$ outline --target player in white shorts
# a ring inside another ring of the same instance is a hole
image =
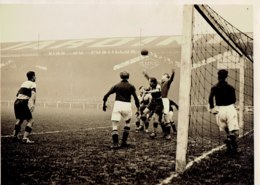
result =
[[[216,115],[216,121],[220,129],[220,130],[224,130],[227,134],[227,138],[224,142],[226,143],[228,153],[236,153],[238,148],[237,144],[236,139],[238,136],[239,131],[238,118],[237,112],[234,105],[236,101],[235,91],[234,87],[233,87],[225,81],[228,76],[228,71],[224,69],[218,71],[218,80],[219,82],[211,88],[211,91],[209,97],[210,112]],[[214,103],[214,99],[215,101],[215,106]]]
[[[120,76],[122,80],[111,88],[106,94],[103,99],[103,110],[106,111],[107,105],[106,107],[106,102],[109,96],[114,93],[116,94],[111,118],[112,124],[112,136],[113,144],[111,147],[112,149],[116,149],[120,147],[119,145],[118,130],[119,122],[121,119],[125,120],[125,125],[123,134],[122,139],[121,147],[125,147],[128,146],[127,141],[130,129],[130,121],[132,116],[131,97],[132,95],[134,98],[136,107],[139,109],[139,101],[137,96],[135,87],[131,84],[128,81],[129,77],[129,73],[125,71],[124,71],[120,73]]]

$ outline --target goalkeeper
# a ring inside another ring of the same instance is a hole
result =
[[[227,147],[227,153],[236,153],[238,148],[237,144],[236,139],[238,136],[239,129],[237,112],[234,105],[236,101],[235,91],[234,87],[233,87],[226,82],[226,78],[228,77],[228,71],[224,69],[218,71],[218,83],[211,88],[211,91],[209,97],[210,112],[216,115],[216,121],[220,129],[221,130],[225,130],[225,131],[227,135],[227,139],[224,141]],[[215,100],[215,104],[217,105],[214,105],[214,98]]]

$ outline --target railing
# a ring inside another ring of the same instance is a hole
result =
[[[56,101],[45,101],[47,102],[41,101],[37,101],[36,104],[37,107],[40,107],[45,109],[48,108],[57,108],[74,109],[84,109],[82,110],[89,109],[102,109],[102,102],[74,102]],[[8,107],[13,106],[14,102],[13,100],[1,100],[1,107],[5,107],[6,106]],[[112,109],[113,103],[107,103],[108,109]]]

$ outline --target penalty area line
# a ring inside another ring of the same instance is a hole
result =
[[[32,135],[36,135],[49,134],[64,133],[69,132],[73,132],[88,131],[98,129],[102,129],[111,128],[111,126],[107,126],[105,127],[97,127],[93,128],[77,129],[67,130],[49,131],[34,133],[29,134]],[[14,136],[12,135],[3,135],[5,136],[1,136],[1,138],[6,138]],[[130,123],[133,124],[135,123]]]
[[[109,128],[112,126],[109,126],[105,127],[97,127],[93,128],[77,129],[68,130],[52,131],[40,132],[36,133],[32,133],[29,135],[36,135],[49,134],[64,133],[69,132],[73,132],[88,131],[98,129],[104,129]],[[12,135],[3,135],[5,136],[1,136],[1,138],[5,138],[12,137]]]

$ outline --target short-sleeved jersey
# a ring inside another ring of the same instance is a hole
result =
[[[31,95],[32,95],[32,91],[34,91],[36,94],[36,83],[28,80],[24,82],[23,82],[17,94],[17,99],[30,99]]]

